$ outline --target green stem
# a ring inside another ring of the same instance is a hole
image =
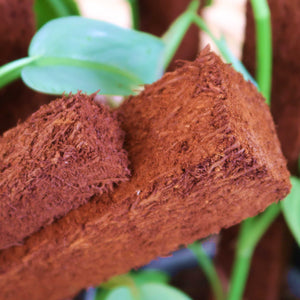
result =
[[[280,213],[281,209],[281,205],[275,203],[271,205],[262,213],[262,214],[252,218],[246,220],[245,222],[250,222],[251,226],[251,231],[249,230],[246,237],[245,238],[244,247],[248,248],[249,247],[256,247],[257,244],[263,235],[269,227],[271,224]],[[249,242],[250,246],[247,246]]]
[[[216,270],[211,260],[207,255],[204,250],[202,245],[198,242],[196,242],[188,246],[188,247],[194,254],[195,255],[199,265],[202,269],[206,276],[211,286],[216,300],[222,300],[224,299],[224,295],[221,282],[219,278]]]
[[[227,299],[230,300],[238,300],[242,299],[242,297],[246,283],[249,271],[251,259],[253,254],[253,252],[243,253],[241,251],[237,250],[233,268],[232,277],[231,277],[229,294]]]
[[[253,78],[249,73],[244,66],[232,53],[227,45],[227,44],[224,38],[217,39],[212,33],[204,21],[201,17],[195,14],[194,13],[194,18],[193,22],[210,37],[219,50],[222,56],[225,60],[227,63],[231,63],[235,70],[239,72],[244,76],[245,80],[250,80],[253,84],[257,86],[257,84]]]
[[[138,0],[127,0],[130,6],[132,19],[132,28],[136,30],[140,29],[139,28],[139,13],[138,4]]]
[[[256,32],[256,42],[257,68],[256,75],[258,84],[260,88],[261,92],[266,99],[266,102],[270,105],[271,82],[272,78],[272,36],[271,27],[270,12],[267,0],[251,0],[255,20]]]
[[[251,261],[253,253],[259,241],[270,225],[280,213],[280,205],[276,204],[270,205],[265,212],[259,216],[245,220],[242,224],[240,229],[237,248],[236,255],[234,262],[232,275],[231,276],[229,293],[227,300],[238,300],[242,299],[243,294],[245,287],[249,271]]]
[[[194,15],[198,9],[200,4],[198,0],[192,0],[187,9],[183,14],[179,16],[169,28],[166,33],[162,37],[162,38],[166,45],[163,60],[163,66],[165,70],[171,61],[177,50],[185,34],[189,28],[193,21]]]
[[[22,58],[4,65],[0,67],[0,88],[1,88],[17,79],[21,77],[21,71],[24,67],[29,65],[36,61],[39,57],[25,57],[27,58]]]

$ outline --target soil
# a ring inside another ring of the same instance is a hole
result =
[[[268,0],[271,11],[273,34],[273,63],[272,112],[277,126],[276,127],[283,152],[288,161],[288,166],[292,174],[297,175],[297,163],[300,150],[300,88],[299,84],[300,68],[300,62],[298,58],[300,51],[299,35],[300,31],[300,1],[296,0],[285,1],[283,0]],[[291,237],[283,219],[279,219],[270,228],[259,244],[254,256],[245,296],[248,299],[265,299],[276,300],[280,299],[280,291],[282,287],[283,277],[286,276],[286,270],[289,256],[288,252],[291,245]],[[229,277],[231,266],[233,260],[234,250],[233,244],[237,237],[237,227],[223,232],[220,250],[217,259],[218,265],[227,278]],[[244,48],[243,60],[248,70],[254,75],[255,71],[255,27],[250,3],[248,1],[247,12],[247,17],[246,36]]]
[[[283,198],[290,190],[289,175],[282,155],[269,109],[253,85],[244,81],[243,77],[205,48],[194,63],[184,63],[174,72],[165,74],[162,79],[149,86],[138,96],[129,98],[118,110],[123,121],[122,127],[126,133],[125,147],[128,152],[133,176],[130,181],[122,183],[111,193],[92,198],[88,203],[69,213],[61,219],[28,238],[23,246],[0,251],[0,289],[4,299],[60,299],[72,296],[82,288],[100,283],[112,276],[142,265],[159,256],[168,254],[181,246],[235,224],[262,211],[271,203]]]
[[[162,1],[158,0],[139,0],[140,26],[140,30],[148,32],[157,36],[162,36],[166,31],[174,20],[181,14],[185,11],[187,7],[190,3],[190,0],[166,0]],[[176,59],[182,59],[192,61],[197,57],[199,45],[199,29],[193,24],[187,32],[169,67],[169,70],[174,70],[176,66]]]
[[[6,132],[0,138],[0,189],[1,198],[0,207],[0,249],[21,243],[23,239],[72,210],[85,203],[95,194],[100,195],[113,189],[114,184],[126,181],[129,175],[127,153],[123,150],[124,134],[121,130],[115,113],[110,112],[108,108],[102,105],[98,107],[93,100],[94,96],[86,96],[78,94],[74,96],[61,98],[41,107],[38,111],[30,116],[25,122]]]
[[[33,0],[0,0],[0,66],[13,60],[27,56],[27,50],[31,39],[35,32],[35,23],[33,11]],[[19,80],[0,90],[0,134],[6,130],[16,125],[19,120],[24,120],[32,113],[38,109],[40,105],[47,103],[53,98],[42,94],[36,93],[29,89]]]

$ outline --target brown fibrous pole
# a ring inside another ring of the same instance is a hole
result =
[[[125,145],[131,162],[132,176],[130,181],[122,183],[111,193],[93,197],[89,202],[27,239],[23,246],[10,248],[0,252],[0,288],[4,299],[62,299],[70,297],[83,288],[99,284],[114,275],[126,272],[132,268],[140,266],[159,256],[166,255],[184,245],[217,232],[222,228],[231,226],[262,211],[270,204],[284,198],[290,189],[289,176],[276,134],[275,129],[269,109],[255,87],[206,48],[193,63],[186,62],[174,72],[165,74],[159,81],[146,87],[140,95],[127,99],[117,111],[122,119],[122,127],[126,134]]]
[[[52,101],[50,104],[43,106],[23,123],[5,133],[0,139],[0,249],[21,243],[24,239],[44,226],[63,216],[72,210],[87,202],[94,195],[98,195],[112,190],[114,185],[128,180],[129,175],[127,153],[123,148],[124,134],[117,119],[116,113],[112,113],[107,106],[98,105],[93,101],[94,95],[88,96],[77,94]]]

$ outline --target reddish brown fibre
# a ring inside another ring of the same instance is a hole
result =
[[[113,184],[125,181],[129,175],[127,155],[123,148],[123,134],[119,128],[119,123],[109,110],[103,106],[97,106],[89,96],[77,95],[69,98],[66,97],[53,101],[48,105],[43,106],[25,122],[6,132],[0,139],[0,249],[15,245],[44,226],[51,223],[71,210],[86,202],[95,194],[101,194],[105,191],[112,190]]]
[[[225,64],[214,54],[205,49],[194,63],[186,63],[174,72],[165,74],[162,79],[149,86],[138,96],[129,98],[118,110],[123,120],[123,128],[126,132],[126,146],[132,165],[133,175],[130,181],[120,184],[112,193],[96,197],[76,210],[72,211],[63,218],[30,237],[23,246],[0,251],[0,289],[4,299],[62,299],[73,295],[82,288],[100,283],[111,276],[125,272],[134,267],[140,266],[160,255],[166,255],[177,248],[237,223],[264,210],[269,204],[283,198],[290,190],[289,175],[280,148],[268,107],[253,85],[247,82],[229,66]]]

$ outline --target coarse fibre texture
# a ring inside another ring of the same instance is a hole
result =
[[[264,210],[268,205],[285,197],[290,188],[289,175],[279,144],[270,112],[262,97],[251,83],[244,81],[243,77],[206,48],[193,63],[184,63],[175,72],[167,73],[157,82],[146,87],[140,95],[127,99],[118,110],[123,121],[122,126],[126,133],[125,146],[131,162],[132,176],[130,181],[122,183],[111,193],[95,197],[87,203],[29,238],[23,246],[3,250],[0,254],[0,289],[4,299],[62,299],[72,296],[82,288],[99,284],[114,275],[126,272],[132,268],[140,266],[159,256],[167,255],[181,246],[217,232],[222,228],[231,226]]]
[[[43,106],[23,123],[4,133],[0,140],[0,249],[21,243],[23,239],[72,210],[85,203],[94,195],[112,190],[114,184],[128,180],[129,175],[127,154],[123,148],[124,135],[120,128],[116,115],[103,106],[98,106],[93,101],[93,96],[78,95],[63,97]]]
[[[0,66],[17,59],[27,56],[27,51],[30,41],[34,34],[36,29],[35,24],[35,19],[33,9],[34,0],[0,0]],[[12,127],[16,125],[19,120],[24,120],[32,113],[38,109],[41,105],[49,102],[53,97],[47,96],[33,91],[28,88],[19,80],[1,89],[0,90],[0,134]]]

